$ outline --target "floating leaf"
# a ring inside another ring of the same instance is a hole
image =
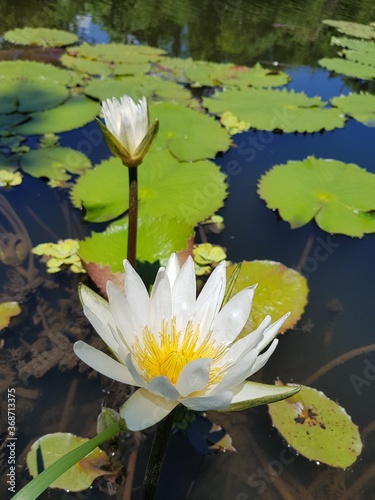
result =
[[[114,97],[118,99],[124,95],[130,96],[133,100],[138,101],[143,96],[149,97],[161,82],[157,77],[144,76],[142,77],[127,77],[120,80],[115,80],[110,78],[98,80],[94,80],[85,87],[85,94],[102,101],[108,98],[112,98]]]
[[[250,129],[250,124],[247,122],[243,121],[239,121],[237,117],[233,115],[230,111],[225,111],[221,116],[220,121],[225,128],[226,128],[231,135],[233,135]]]
[[[290,81],[290,76],[286,73],[278,70],[274,68],[272,69],[265,68],[258,63],[251,68],[234,66],[230,71],[222,80],[221,83],[228,86],[233,85],[243,88],[250,86],[252,87],[261,88],[277,87],[285,85]]]
[[[26,27],[24,28],[19,28],[8,31],[3,35],[5,40],[9,42],[21,45],[36,45],[46,47],[59,47],[74,44],[78,39],[76,34],[61,30],[45,28],[36,28]]]
[[[166,151],[152,151],[148,153],[139,169],[139,214],[170,219],[176,218],[184,220],[193,225],[211,215],[221,207],[226,196],[225,176],[221,173],[216,165],[208,161],[202,161],[191,163],[180,163]],[[116,157],[105,161],[78,179],[71,192],[71,198],[74,206],[79,207],[83,204],[86,210],[86,219],[95,222],[101,222],[113,219],[128,210],[128,171]]]
[[[15,128],[15,133],[27,134],[36,134],[57,133],[79,128],[93,120],[99,111],[99,104],[82,95],[70,98],[65,104],[49,110],[30,114],[30,120],[26,123],[20,125]]]
[[[157,118],[160,124],[158,134],[154,142],[154,148],[168,149],[172,155],[182,161],[195,161],[206,158],[214,158],[219,151],[226,151],[230,145],[230,138],[226,130],[221,127],[219,123],[212,118],[204,114],[186,108],[178,104],[165,102],[150,105],[150,115],[151,121]]]
[[[324,58],[317,61],[321,66],[329,70],[337,73],[361,79],[369,80],[375,78],[375,67],[368,66],[358,63],[339,58]]]
[[[193,226],[185,221],[168,218],[155,218],[148,216],[141,216],[138,220],[137,255],[137,260],[141,262],[160,262],[161,265],[165,265],[172,253],[186,248],[187,242],[193,232]],[[94,262],[103,266],[108,263],[113,273],[123,272],[123,261],[127,253],[127,219],[112,224],[104,233],[97,233],[93,232],[91,236],[80,242],[79,254],[85,263]]]
[[[335,45],[346,48],[363,53],[372,53],[375,57],[375,43],[373,42],[344,37],[331,37],[331,45]]]
[[[360,63],[360,64],[369,66],[373,68],[374,68],[375,64],[374,57],[375,57],[373,53],[364,52],[360,52],[352,50],[348,50],[346,49],[338,53],[343,56],[344,56],[347,60]]]
[[[299,453],[311,460],[318,461],[333,467],[346,468],[353,464],[362,450],[362,443],[358,429],[344,409],[321,392],[309,387],[302,386],[301,390],[296,396],[271,404],[268,408],[273,424],[278,430],[286,441]],[[293,387],[293,383],[286,386]]]
[[[130,45],[114,43],[108,44],[98,44],[94,46],[86,44],[76,47],[70,51],[72,53],[74,50],[74,55],[92,60],[115,64],[120,63],[134,63],[136,64],[159,60],[165,51],[161,49],[143,45]]]
[[[21,312],[18,302],[3,302],[5,303],[0,303],[0,331],[7,327],[8,326],[10,322],[12,317],[19,315]]]
[[[271,131],[279,128],[285,132],[315,132],[323,129],[330,130],[344,126],[344,118],[337,109],[321,109],[324,104],[319,97],[308,98],[304,93],[289,92],[285,90],[255,89],[237,90],[229,90],[215,94],[213,98],[203,98],[203,104],[211,112],[220,116],[228,110],[239,119],[249,123],[251,127],[263,130]]]
[[[66,53],[61,56],[60,61],[66,67],[82,73],[86,73],[90,75],[95,75],[106,76],[112,74],[112,70],[108,62],[107,63],[69,55]]]
[[[351,36],[359,38],[370,39],[375,39],[375,28],[372,26],[358,23],[354,22],[335,20],[323,20],[322,22],[327,25],[334,27],[341,33]]]
[[[81,175],[92,166],[91,161],[82,153],[69,148],[55,147],[50,147],[30,151],[22,156],[21,161],[21,167],[23,171],[34,177],[43,177],[54,180],[69,180],[71,177],[67,172]]]
[[[7,127],[12,127],[20,124],[27,120],[27,115],[19,114],[20,113],[16,113],[12,114],[0,115],[0,128]]]
[[[74,492],[84,490],[90,487],[93,481],[100,476],[113,474],[99,467],[109,466],[109,460],[105,452],[97,446],[93,451],[57,479],[51,485],[52,488],[58,488]],[[59,432],[45,435],[40,438],[32,445],[30,450],[26,457],[26,461],[30,474],[34,477],[38,475],[38,457],[37,459],[38,448],[42,457],[44,468],[45,469],[61,457],[89,440],[69,433]]]
[[[9,80],[0,80],[0,113],[12,113],[16,112],[25,113],[39,111],[52,108],[61,104],[69,98],[69,90],[63,85],[50,82],[45,82],[40,80],[28,81],[25,82]]]
[[[155,87],[154,93],[158,100],[172,101],[176,103],[184,105],[188,105],[191,101],[191,93],[186,89],[174,82],[165,80],[161,80],[159,84]]]
[[[13,171],[13,169],[4,169],[0,168],[0,187],[10,187],[20,185],[22,182],[22,177],[20,173],[18,172]]]
[[[71,81],[71,75],[68,71],[58,68],[55,66],[38,62],[26,61],[19,60],[17,61],[0,61],[0,81],[4,79],[9,80],[33,81],[38,80],[45,82],[49,82],[64,85],[68,85]]]
[[[302,161],[290,161],[283,165],[274,166],[271,170],[261,177],[258,187],[258,192],[261,198],[265,200],[268,208],[279,210],[280,216],[285,220],[289,222],[292,228],[299,228],[314,218],[320,228],[330,233],[337,233],[360,237],[367,233],[375,233],[375,175],[370,173],[354,164],[348,164],[332,159],[318,159],[311,156]]]
[[[215,245],[208,243],[202,243],[193,246],[193,256],[195,267],[195,272],[197,276],[201,276],[210,273],[212,270],[212,266],[226,259],[226,254],[224,250],[221,246]]]
[[[234,286],[233,295],[246,287],[258,284],[253,300],[251,312],[250,316],[240,336],[247,334],[257,328],[266,315],[270,315],[273,321],[275,321],[290,311],[290,315],[282,326],[279,332],[283,332],[290,328],[292,328],[302,315],[307,302],[308,289],[306,279],[296,271],[277,262],[256,260],[249,262],[243,261],[240,272]],[[227,267],[227,278],[233,272],[235,265]]]
[[[61,271],[64,265],[68,266],[71,271],[75,273],[85,273],[80,259],[78,255],[79,244],[77,240],[69,239],[59,240],[58,243],[43,243],[38,245],[31,250],[33,254],[44,257],[47,267],[47,272],[51,274]]]
[[[336,97],[331,100],[332,105],[340,109],[344,113],[352,117],[358,121],[370,127],[375,127],[375,96],[367,93],[362,93],[358,94],[352,94],[344,96]]]

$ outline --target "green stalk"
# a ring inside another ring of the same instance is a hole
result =
[[[153,500],[155,496],[157,488],[168,442],[174,418],[174,410],[169,413],[167,417],[159,423],[153,440],[142,489],[141,500]]]
[[[31,481],[15,495],[11,498],[14,500],[32,500],[38,498],[48,487],[52,483],[64,473],[81,460],[98,446],[118,433],[122,431],[123,422],[118,421],[90,440],[74,449],[60,458],[48,467]]]
[[[138,167],[134,167],[128,168],[129,176],[129,200],[128,223],[128,237],[127,258],[131,265],[135,268],[136,260],[136,252],[137,230],[138,201],[138,181],[137,177]]]

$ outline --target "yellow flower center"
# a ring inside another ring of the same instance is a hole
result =
[[[209,384],[216,383],[223,377],[223,367],[214,367],[215,362],[221,359],[226,350],[225,344],[215,345],[216,341],[211,338],[210,331],[198,344],[199,336],[199,327],[194,328],[191,322],[188,322],[184,332],[177,331],[175,318],[173,318],[168,329],[168,321],[162,321],[161,330],[158,335],[159,341],[147,327],[143,330],[142,341],[137,337],[131,349],[132,351],[133,359],[136,363],[146,382],[155,377],[162,376],[166,376],[172,384],[176,383],[182,368],[192,361],[197,359],[208,358],[213,360],[210,370],[209,377]]]

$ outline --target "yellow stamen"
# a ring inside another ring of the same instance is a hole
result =
[[[194,328],[191,322],[188,322],[184,332],[177,331],[175,317],[170,321],[170,328],[167,321],[162,322],[161,329],[158,335],[159,342],[146,326],[141,339],[137,338],[131,349],[133,355],[133,359],[136,363],[146,382],[155,377],[162,375],[168,377],[172,384],[176,383],[182,368],[192,361],[197,359],[208,358],[213,360],[210,370],[209,377],[209,384],[217,383],[224,376],[223,367],[214,367],[215,363],[221,359],[226,350],[225,344],[215,345],[216,341],[212,339],[210,331],[198,344],[199,338],[199,327]]]

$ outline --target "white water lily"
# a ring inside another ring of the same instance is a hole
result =
[[[128,262],[124,260],[125,274],[125,294],[121,293],[111,281],[107,283],[108,302],[83,285],[80,292],[85,314],[103,340],[109,347],[115,359],[81,341],[74,344],[75,353],[86,363],[99,372],[113,379],[139,388],[123,405],[120,412],[130,430],[144,429],[160,421],[180,403],[193,410],[237,410],[282,399],[297,392],[298,388],[271,386],[245,381],[248,377],[264,366],[276,347],[278,340],[274,338],[287,315],[272,324],[270,316],[266,317],[258,328],[250,334],[236,341],[248,318],[255,287],[246,288],[235,295],[221,310],[226,284],[226,271],[224,261],[216,267],[200,294],[196,299],[196,281],[193,260],[189,257],[181,269],[177,257],[174,253],[170,258],[166,267],[160,267],[150,297],[141,279]],[[269,344],[268,350],[259,354]]]
[[[136,104],[131,97],[125,95],[121,97],[119,102],[116,98],[108,99],[102,102],[102,113],[104,118],[105,124],[97,120],[108,146],[114,155],[120,157],[124,164],[130,167],[139,165],[149,148],[158,129],[158,124],[157,119],[150,128],[149,122],[147,102],[146,97],[143,96]]]

